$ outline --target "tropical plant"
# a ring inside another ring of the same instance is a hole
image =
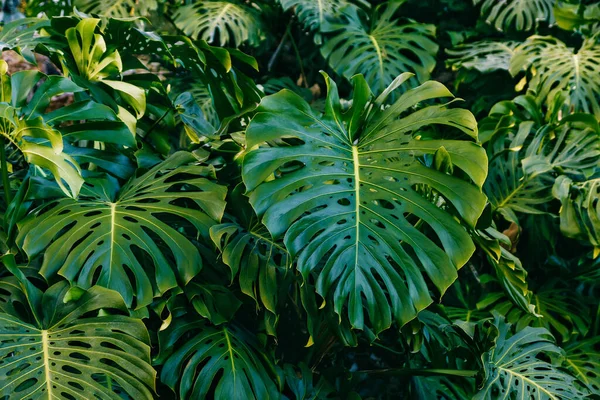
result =
[[[398,398],[432,400],[503,399],[580,399],[600,397],[600,292],[600,110],[599,3],[587,0],[403,0],[399,1],[325,0],[186,1],[182,0],[30,0],[2,2],[0,81],[0,341],[0,399],[375,399]]]

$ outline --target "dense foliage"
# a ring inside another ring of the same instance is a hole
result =
[[[600,397],[600,3],[586,0],[317,0],[193,1],[171,0],[3,0],[0,45],[7,62],[0,59],[0,398],[5,399],[364,399],[579,399]]]

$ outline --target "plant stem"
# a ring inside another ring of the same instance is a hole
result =
[[[4,191],[4,196],[7,208],[11,200],[11,196],[10,185],[8,174],[7,160],[5,146],[5,141],[3,137],[0,137],[0,166],[2,178],[2,183]]]
[[[171,112],[174,108],[171,107],[167,109],[159,119],[154,122],[152,126],[151,126],[143,137],[144,138],[146,138],[154,129],[166,116],[169,112]]]
[[[426,376],[447,375],[452,376],[473,377],[479,372],[476,370],[464,370],[442,369],[417,369],[389,368],[391,369],[369,370],[364,370],[356,371],[356,373],[363,373],[373,375],[409,375]]]
[[[287,25],[286,30],[280,41],[280,42],[277,47],[270,59],[268,63],[267,69],[269,72],[272,71],[273,66],[278,57],[281,50],[290,31],[290,29],[292,21],[289,21],[291,22]]]
[[[291,41],[291,43],[295,53],[300,69],[303,82],[305,87],[308,88],[307,76],[306,75],[303,66],[302,57],[301,57],[297,46],[292,34],[291,35],[291,30],[288,30],[288,35]]]

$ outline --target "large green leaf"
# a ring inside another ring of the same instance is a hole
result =
[[[548,361],[546,357],[563,357],[563,350],[555,345],[553,337],[546,329],[527,327],[512,334],[511,325],[497,319],[498,336],[494,347],[482,355],[485,371],[485,380],[481,390],[474,398],[474,400],[500,399],[523,399],[527,398],[539,400],[583,399],[587,393],[578,390],[575,384],[575,378],[569,375]]]
[[[565,361],[566,367],[583,383],[584,383],[592,394],[600,395],[600,336],[575,342],[565,347],[566,356]]]
[[[515,50],[515,54],[511,61],[510,72],[515,76],[523,70],[530,70],[532,77],[528,87],[537,92],[539,99],[549,107],[555,102],[555,98],[565,91],[568,95],[568,105],[576,112],[592,113],[600,120],[600,80],[596,77],[600,76],[600,46],[595,38],[586,39],[580,48],[576,51],[554,37],[532,36]]]
[[[497,29],[501,31],[513,28],[519,31],[529,31],[538,26],[540,21],[544,21],[551,25],[554,23],[553,7],[555,0],[472,0],[475,5],[482,3],[481,8],[481,15],[486,17],[486,22],[492,25]]]
[[[422,137],[425,131],[439,126],[476,139],[476,122],[467,110],[450,109],[443,105],[425,106],[414,112],[405,113],[425,100],[453,96],[444,86],[436,82],[428,82],[403,94],[393,105],[384,110],[381,105],[392,90],[409,80],[412,74],[402,74],[384,95],[374,100],[364,78],[358,75],[354,80],[354,96],[351,109],[342,114],[336,84],[325,76],[329,88],[324,116],[317,113],[298,95],[285,90],[264,99],[246,133],[248,147],[262,146],[244,156],[243,178],[250,195],[250,202],[275,239],[283,237],[287,250],[298,259],[298,268],[307,281],[314,276],[318,293],[333,304],[338,315],[347,314],[354,328],[365,329],[364,305],[371,325],[377,333],[388,328],[394,319],[403,325],[433,301],[425,282],[426,275],[442,294],[456,278],[458,269],[469,259],[475,248],[464,227],[447,212],[454,208],[467,225],[473,226],[483,210],[485,199],[479,189],[486,175],[486,160],[483,150],[470,140],[440,140],[432,133]],[[424,161],[441,149],[475,184],[436,170]],[[426,237],[416,226],[423,224],[433,229],[439,242]]]
[[[120,189],[114,179],[90,180],[90,185],[86,185],[81,200],[65,199],[56,201],[51,207],[43,206],[22,223],[18,242],[30,258],[45,254],[40,273],[49,279],[58,274],[83,287],[89,287],[96,284],[116,290],[123,296],[129,307],[135,295],[137,308],[148,305],[154,297],[180,284],[185,285],[201,270],[202,263],[198,248],[177,230],[190,225],[209,243],[208,230],[223,214],[226,189],[212,182],[213,168],[188,164],[197,160],[191,153],[179,152],[141,176],[131,180]]]
[[[202,39],[210,43],[223,46],[228,45],[235,47],[247,42],[251,45],[258,45],[261,39],[261,23],[255,10],[251,7],[233,2],[221,1],[199,1],[192,4],[185,5],[177,9],[173,15],[174,24],[187,35],[197,39]]]
[[[439,47],[432,39],[435,35],[435,26],[413,22],[401,24],[393,17],[400,3],[391,3],[379,16],[368,25],[362,20],[357,7],[347,6],[338,18],[328,20],[321,27],[321,31],[327,36],[320,53],[327,59],[330,66],[338,73],[349,79],[356,74],[363,74],[376,94],[380,93],[399,75],[404,72],[414,72],[417,78],[412,80],[413,87],[429,79],[436,63],[435,56]]]
[[[469,69],[475,69],[483,73],[488,73],[497,70],[509,70],[510,62],[515,50],[519,43],[514,41],[506,41],[502,42],[498,41],[483,40],[477,42],[461,45],[454,48],[446,50],[447,54],[451,57],[446,61],[455,71],[462,68]]]
[[[160,344],[161,352],[159,361],[164,362],[160,380],[178,394],[178,398],[184,400],[211,398],[220,399],[242,400],[253,399],[259,400],[268,399],[279,399],[280,395],[272,376],[274,367],[268,360],[262,349],[245,330],[231,326],[213,327],[196,318],[181,318],[175,320],[167,330],[160,334]]]
[[[43,295],[39,294],[32,298],[29,291],[29,299],[38,305],[41,311],[34,323],[23,321],[13,315],[0,313],[0,384],[0,396],[7,400],[28,399],[66,400],[81,399],[119,399],[123,398],[152,399],[156,373],[150,363],[150,338],[142,321],[122,315],[109,315],[105,311],[112,308],[126,313],[127,309],[118,293],[101,287],[93,287],[87,291],[77,288],[71,288],[63,281],[48,289]],[[98,313],[103,308],[103,317]]]

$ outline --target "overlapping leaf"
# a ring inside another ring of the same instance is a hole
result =
[[[517,105],[531,106],[536,103],[530,96],[517,98],[514,103],[500,103],[492,109],[488,123],[495,120],[496,124],[487,147],[488,155],[490,159],[490,174],[485,184],[484,189],[492,205],[509,220],[517,222],[517,213],[537,214],[547,212],[543,206],[552,199],[552,187],[557,176],[561,174],[583,177],[596,165],[600,150],[600,140],[595,120],[592,115],[578,114],[572,115],[555,124],[539,125],[540,116],[523,117],[517,109]]]
[[[251,151],[244,159],[243,178],[250,195],[250,202],[275,239],[283,237],[287,249],[298,258],[298,267],[305,280],[315,280],[318,293],[333,304],[337,314],[348,315],[351,325],[362,330],[366,325],[363,307],[376,333],[389,327],[393,319],[404,325],[432,301],[423,276],[428,277],[442,294],[455,279],[457,271],[471,256],[474,246],[463,227],[445,210],[439,208],[415,189],[421,187],[430,189],[438,200],[456,209],[467,225],[473,225],[482,211],[485,200],[478,188],[486,177],[485,156],[481,148],[468,140],[422,140],[418,134],[423,128],[436,126],[447,127],[476,138],[476,126],[473,116],[465,110],[449,109],[442,105],[429,106],[405,115],[401,113],[425,100],[452,96],[442,84],[429,82],[404,94],[387,110],[380,108],[389,92],[409,79],[411,74],[404,74],[379,98],[374,101],[363,76],[354,78],[353,108],[342,114],[335,83],[326,77],[329,89],[325,114],[321,116],[296,94],[286,91],[265,98],[247,131],[247,143],[250,148],[267,143],[272,145]],[[456,168],[465,172],[475,184],[427,167],[421,160],[443,147]],[[433,241],[415,227],[418,220],[435,230],[439,244]]]
[[[600,394],[600,337],[596,336],[591,338],[572,343],[565,347],[566,356],[565,361],[566,366],[581,382],[587,386],[591,393],[598,395]]]
[[[562,205],[560,212],[560,225],[561,231],[565,236],[585,241],[596,248],[600,248],[600,200],[600,179],[594,179],[578,183],[574,182],[567,177],[562,177],[557,180],[553,189],[554,196],[560,200]]]

